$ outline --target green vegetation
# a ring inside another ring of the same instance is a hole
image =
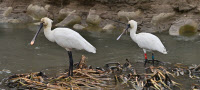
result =
[[[183,36],[192,36],[196,34],[197,33],[196,28],[190,25],[185,25],[181,27],[179,31],[179,34]]]

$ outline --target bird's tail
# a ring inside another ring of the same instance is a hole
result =
[[[160,50],[161,53],[166,54],[167,54],[167,53],[165,46],[161,52]]]
[[[96,53],[96,48],[88,42],[87,41],[84,43],[87,43],[83,45],[85,45],[84,48],[85,50],[89,52]]]
[[[96,48],[90,44],[92,46],[90,46],[86,48],[84,49],[89,52],[96,53]]]
[[[161,53],[166,54],[167,54],[167,51],[164,51]]]

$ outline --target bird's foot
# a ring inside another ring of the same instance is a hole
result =
[[[151,63],[151,61],[154,66],[154,64],[158,65],[164,63],[162,61],[156,60],[148,60],[147,63]],[[156,63],[155,64],[155,62],[156,62]]]
[[[69,73],[68,71],[67,76],[69,77],[73,77],[73,73]]]

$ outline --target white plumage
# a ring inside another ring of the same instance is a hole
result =
[[[69,72],[69,76],[73,76],[73,61],[72,54],[71,50],[74,49],[81,50],[85,50],[89,52],[96,53],[96,48],[93,46],[80,35],[80,34],[73,30],[68,28],[57,28],[53,30],[51,30],[52,24],[53,21],[50,19],[46,17],[41,19],[40,29],[39,29],[31,42],[31,45],[33,45],[37,36],[43,26],[44,28],[44,34],[47,39],[52,42],[55,42],[60,46],[64,48],[68,51],[69,59],[70,59]]]
[[[168,54],[167,53],[166,49],[158,37],[152,34],[148,33],[142,33],[136,34],[137,26],[137,22],[133,20],[130,20],[128,23],[128,25],[127,29],[124,31],[123,32],[117,39],[118,40],[122,35],[125,31],[129,29],[128,28],[130,28],[130,36],[135,43],[137,43],[140,48],[142,48],[145,54],[145,60],[146,58],[145,65],[147,60],[146,51],[148,50],[152,51],[156,51],[160,52],[164,54]],[[154,60],[154,56],[152,56],[153,61]],[[154,64],[154,61],[153,62]]]
[[[67,50],[70,50],[74,48],[78,50],[85,50],[89,52],[96,53],[96,48],[94,47],[87,41],[78,33],[77,32],[72,30],[68,28],[57,28],[53,30],[53,35],[55,39],[55,42],[59,45]]]
[[[41,19],[41,22],[43,22],[44,30],[44,34],[47,39],[52,42],[56,42],[58,45],[64,48],[68,51],[71,51],[73,48],[79,50],[85,50],[89,52],[96,53],[96,48],[93,46],[80,35],[80,34],[73,30],[68,28],[56,28],[53,30],[51,30],[52,24],[52,20],[46,17]]]
[[[133,20],[130,20],[129,22],[131,30],[130,28],[130,35],[133,41],[137,43],[139,47],[144,49],[144,50],[148,49],[146,50],[158,51],[164,54],[167,54],[166,50],[164,46],[158,37],[152,34],[148,33],[142,33],[136,34],[137,26],[137,22]]]
[[[167,54],[166,50],[164,46],[161,42],[159,38],[156,36],[152,34],[148,33],[139,33],[138,35],[137,33],[135,37],[131,37],[132,39],[133,40],[137,43],[139,47],[145,49],[153,51],[158,51],[164,54]]]

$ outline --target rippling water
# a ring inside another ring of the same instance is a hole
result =
[[[38,26],[28,25],[18,25],[0,24],[0,45],[1,43],[0,52],[0,80],[5,78],[12,74],[19,73],[23,73],[41,71],[49,71],[48,75],[49,74],[53,76],[57,75],[59,72],[63,72],[68,66],[68,55],[65,49],[62,48],[55,43],[49,42],[41,32],[36,41],[34,46],[30,46],[29,44],[38,28]],[[95,67],[104,65],[109,62],[119,62],[123,63],[127,57],[131,61],[142,60],[144,59],[143,55],[143,51],[137,45],[137,44],[132,41],[129,35],[123,35],[121,39],[117,41],[116,38],[122,33],[118,31],[113,31],[113,33],[101,33],[93,31],[77,31],[94,46],[98,49],[96,54],[89,53],[85,51],[78,51],[74,50],[73,53],[74,61],[77,62],[80,60],[82,54],[89,58],[87,59],[87,63]],[[199,64],[200,62],[199,58],[200,50],[200,40],[199,36],[189,37],[181,37],[169,36],[167,32],[159,33],[156,34],[161,40],[164,44],[168,52],[167,56],[157,52],[155,52],[155,58],[162,61],[174,63],[181,63],[190,65],[193,64]],[[3,85],[0,85],[0,88],[7,88]],[[148,53],[149,58],[151,54],[152,53]]]

